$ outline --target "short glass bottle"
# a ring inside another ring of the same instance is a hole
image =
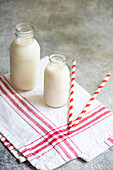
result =
[[[21,23],[17,25],[16,24],[15,33],[15,38],[11,44],[10,49],[10,78],[12,83],[17,89],[24,90],[29,90],[33,88],[36,84],[39,76],[39,72],[40,56],[40,47],[38,43],[34,38],[34,28],[30,25],[26,23]]]
[[[64,105],[65,105],[68,100],[69,93],[70,75],[69,70],[66,64],[66,60],[65,56],[58,54],[54,54],[50,56],[49,61],[50,61],[48,65],[46,67],[44,73],[44,100],[47,105],[53,107],[60,107]]]

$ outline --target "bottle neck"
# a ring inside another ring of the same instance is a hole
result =
[[[32,44],[32,43],[34,39],[34,28],[31,26],[25,23],[21,23],[17,25],[16,24],[15,33],[16,38],[15,36],[15,42],[19,45],[28,45]]]
[[[66,61],[66,60],[65,56],[58,54],[52,54],[49,59],[49,60],[51,64],[60,65],[58,64],[62,65],[65,65]]]
[[[33,43],[34,39],[34,37],[28,37],[30,38],[22,37],[18,37],[16,36],[15,40],[16,44],[21,45],[19,46],[24,46],[31,45]]]

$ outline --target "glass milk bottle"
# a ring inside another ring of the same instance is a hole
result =
[[[10,49],[10,78],[12,83],[17,89],[24,90],[29,90],[33,88],[36,84],[39,76],[39,72],[40,54],[40,47],[38,43],[34,38],[34,29],[32,26],[25,23],[21,23],[17,25],[16,24],[15,33],[15,38],[11,44]]]
[[[68,99],[69,91],[70,77],[69,70],[66,64],[65,65],[66,59],[63,55],[55,54],[54,54],[50,56],[49,61],[50,61],[48,65],[46,67],[44,73],[44,100],[47,105],[53,107],[60,107],[66,104],[66,103]]]

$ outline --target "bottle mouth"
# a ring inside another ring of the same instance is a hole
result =
[[[49,61],[56,64],[63,63],[65,64],[66,61],[66,57],[60,54],[52,54],[51,56],[50,54]]]
[[[18,36],[30,37],[34,35],[35,30],[34,30],[33,26],[26,23],[20,23],[16,25],[15,30],[15,35]]]

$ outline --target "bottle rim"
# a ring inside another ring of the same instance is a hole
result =
[[[64,55],[58,54],[52,54],[51,56],[50,54],[49,61],[53,63],[58,64],[58,60],[59,61],[65,64],[66,60],[66,57]]]
[[[15,35],[18,36],[31,37],[33,36],[35,31],[33,26],[29,24],[25,23],[20,23],[16,25],[15,30]]]

